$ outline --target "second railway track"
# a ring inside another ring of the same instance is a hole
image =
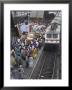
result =
[[[48,52],[45,56],[47,57],[45,58],[44,59],[44,63],[41,70],[38,78],[41,79],[53,79],[55,66],[56,55],[57,54],[52,52],[50,53]]]
[[[56,66],[56,62],[59,57],[58,56],[58,51],[53,52],[55,51],[51,52],[47,51],[43,51],[39,61],[31,77],[31,79],[54,79],[56,71],[55,72]]]

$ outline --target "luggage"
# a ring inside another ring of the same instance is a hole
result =
[[[33,58],[31,57],[29,57],[29,67],[33,67]]]

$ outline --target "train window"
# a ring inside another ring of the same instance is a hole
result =
[[[58,34],[53,34],[53,38],[58,38]]]
[[[52,23],[51,28],[51,30],[56,30],[57,28],[57,23]]]
[[[51,34],[47,34],[47,38],[51,38]]]

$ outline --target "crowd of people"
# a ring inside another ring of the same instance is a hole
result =
[[[34,39],[30,41],[31,40],[27,40],[27,33],[25,33],[23,32],[22,36],[16,40],[16,41],[11,43],[11,67],[23,65],[23,61],[25,61],[26,65],[27,68],[32,66],[33,64],[33,60],[37,58],[38,52],[42,45],[42,41],[43,41],[41,37],[37,38],[34,38]]]

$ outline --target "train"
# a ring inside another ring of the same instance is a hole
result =
[[[44,34],[45,42],[45,47],[49,46],[50,45],[59,47],[61,43],[61,12],[58,12],[55,17],[47,27],[45,31],[45,36]]]
[[[61,42],[61,18],[56,17],[49,25],[46,29],[45,32],[44,39],[45,37],[45,47],[50,46],[48,45],[58,46],[58,48]]]

